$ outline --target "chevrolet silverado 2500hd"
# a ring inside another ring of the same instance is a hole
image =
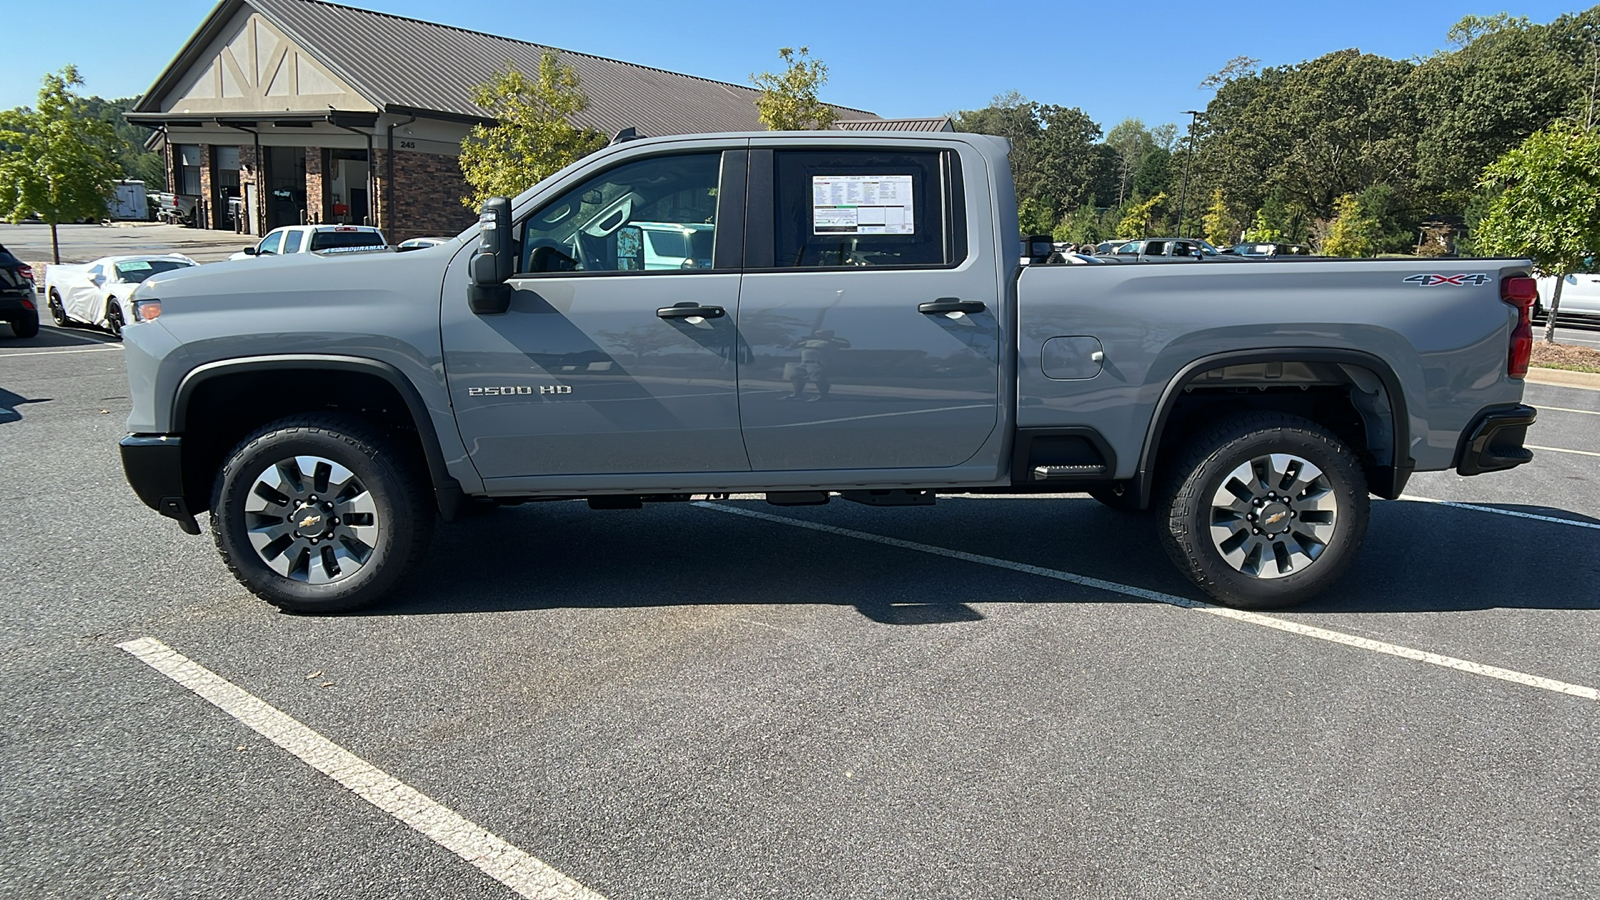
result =
[[[1019,265],[1018,221],[1005,141],[971,134],[757,133],[674,137],[623,142],[579,161],[513,200],[491,199],[475,228],[432,249],[338,257],[314,253],[220,264],[150,279],[139,289],[125,337],[133,408],[121,450],[128,479],[145,502],[197,535],[196,512],[207,510],[215,543],[236,576],[255,594],[290,611],[340,611],[381,598],[425,554],[436,518],[453,519],[467,500],[585,499],[603,509],[730,492],[761,492],[775,505],[848,500],[884,506],[931,504],[939,492],[1086,492],[1112,507],[1156,510],[1167,553],[1206,593],[1231,606],[1262,608],[1294,604],[1324,588],[1353,562],[1367,526],[1369,494],[1396,498],[1412,472],[1453,469],[1464,475],[1514,467],[1532,458],[1522,444],[1536,411],[1521,404],[1536,287],[1527,260],[1317,260],[1295,265]]]

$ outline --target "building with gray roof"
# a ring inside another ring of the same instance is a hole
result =
[[[173,191],[198,198],[197,224],[258,234],[282,225],[310,221],[379,224],[394,241],[421,234],[455,234],[474,219],[460,199],[470,192],[456,162],[462,140],[473,125],[493,121],[471,98],[472,89],[509,65],[534,73],[547,47],[524,41],[315,0],[221,0],[126,118],[157,130],[151,144],[165,146]],[[559,60],[576,71],[590,104],[573,122],[609,135],[630,126],[647,135],[761,130],[756,89],[560,49]],[[864,110],[836,107],[843,128],[871,127],[878,117]]]

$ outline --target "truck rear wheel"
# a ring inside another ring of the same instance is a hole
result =
[[[1364,477],[1350,449],[1329,431],[1308,420],[1287,414],[1255,413],[1225,419],[1192,440],[1174,463],[1165,490],[1163,542],[1170,557],[1199,587],[1225,605],[1250,609],[1281,608],[1301,603],[1332,585],[1355,559],[1369,522],[1369,501]]]
[[[255,595],[288,611],[310,613],[346,611],[375,602],[391,591],[419,561],[431,538],[435,517],[422,474],[387,436],[355,419],[334,415],[307,415],[271,423],[244,440],[230,456],[216,480],[210,518],[214,541],[233,574]]]

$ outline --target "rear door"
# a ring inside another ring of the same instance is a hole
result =
[[[739,295],[746,152],[711,150],[628,157],[560,192],[514,223],[522,253],[508,314],[475,316],[458,297],[445,299],[443,329],[445,363],[458,425],[473,462],[492,490],[539,489],[576,476],[747,471],[749,467],[739,429],[734,318]],[[645,232],[674,232],[682,254],[668,268],[662,257],[646,254]]]
[[[958,466],[974,457],[996,427],[998,416],[1000,287],[990,241],[969,241],[962,152],[947,145],[899,142],[820,149],[813,143],[752,149],[745,274],[737,316],[745,351],[740,359],[739,402],[745,446],[754,470],[932,469]],[[979,189],[987,184],[980,157],[966,159]]]

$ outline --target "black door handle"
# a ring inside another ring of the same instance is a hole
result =
[[[985,302],[972,300],[961,300],[957,298],[940,298],[934,301],[919,304],[918,311],[924,314],[941,314],[955,312],[973,314],[985,311],[986,307]]]
[[[709,319],[722,317],[726,314],[724,308],[717,306],[704,306],[690,302],[685,302],[668,307],[658,308],[656,312],[657,316],[663,319],[677,319],[695,317]]]

